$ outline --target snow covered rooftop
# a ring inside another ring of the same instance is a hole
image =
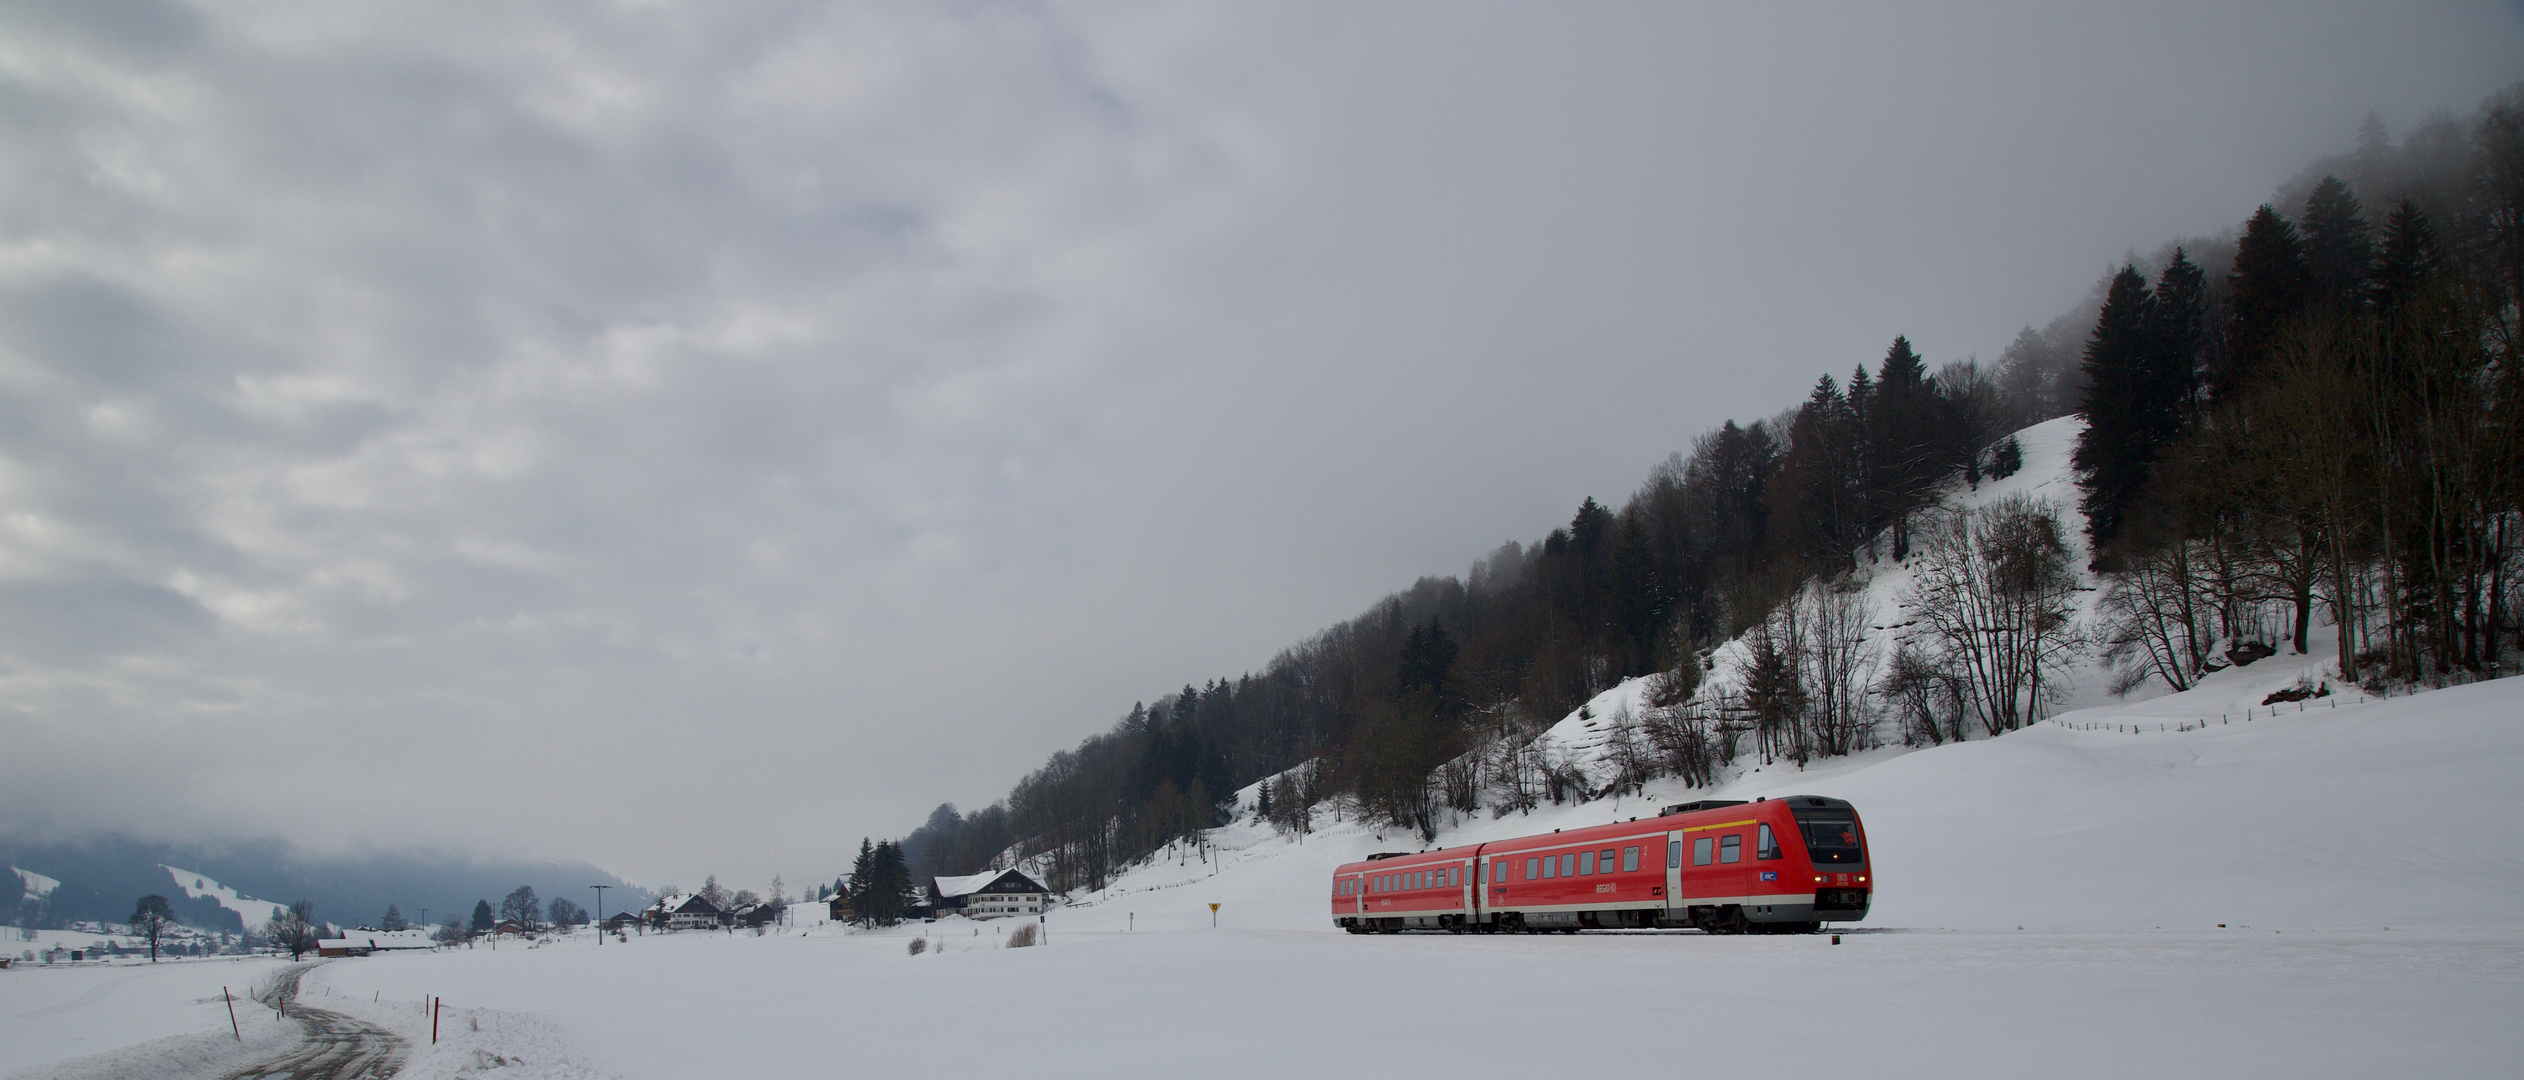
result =
[[[1033,891],[1044,892],[1049,891],[1029,876],[1018,870],[994,870],[974,875],[936,878],[940,898],[944,899],[965,896],[979,891],[1004,877],[1012,874],[1023,880]]]

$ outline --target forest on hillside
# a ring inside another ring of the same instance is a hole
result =
[[[2370,116],[2352,152],[2314,163],[2225,236],[2183,239],[2116,268],[2081,307],[2021,333],[1995,361],[1928,365],[1904,337],[1842,378],[1824,373],[1803,402],[1773,417],[1721,424],[1657,466],[1618,508],[1583,498],[1568,523],[1532,543],[1506,542],[1460,577],[1426,577],[1240,676],[1186,684],[1046,762],[995,805],[967,814],[943,805],[900,843],[916,879],[1033,858],[1058,889],[1099,888],[1119,869],[1222,821],[1236,789],[1268,776],[1257,811],[1292,832],[1327,798],[1387,825],[1433,835],[1438,816],[1594,796],[1583,775],[1532,750],[1534,736],[1598,693],[1632,677],[1654,677],[1620,782],[1672,775],[1700,785],[1741,753],[1798,760],[2003,731],[2038,718],[2069,652],[2109,658],[2126,689],[2153,679],[2179,690],[2237,647],[2309,649],[2314,624],[2335,626],[2344,679],[2404,683],[2481,677],[2513,666],[2524,489],[2524,389],[2513,361],[2524,304],[2524,85],[2495,94],[2466,119],[2439,112],[2396,139]],[[2105,633],[2087,640],[2064,629],[2075,547],[2058,509],[2018,500],[1962,515],[1941,506],[1940,492],[2019,467],[2011,432],[2073,412],[2086,420],[2075,453],[2089,565],[2105,587]],[[1901,649],[1872,681],[1850,655],[1849,575],[1879,559],[1914,567],[1927,646]],[[1712,648],[1739,637],[1749,643],[1724,692],[1702,693]]]

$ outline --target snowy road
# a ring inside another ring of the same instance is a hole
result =
[[[223,1080],[380,1080],[395,1075],[406,1052],[402,1039],[391,1032],[343,1014],[298,1003],[299,986],[303,976],[317,965],[290,967],[279,976],[274,991],[286,1015],[305,1029],[301,1042],[279,1057],[228,1073]]]

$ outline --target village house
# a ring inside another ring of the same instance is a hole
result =
[[[697,929],[716,929],[725,924],[727,916],[720,908],[701,895],[695,894],[673,902],[661,901],[660,906],[664,914],[664,927],[674,930]]]
[[[1034,916],[1042,914],[1048,906],[1049,889],[1020,870],[1006,869],[965,876],[935,878],[928,889],[935,916],[961,914],[968,918],[980,920],[1013,916]]]
[[[380,952],[434,950],[438,945],[425,931],[415,930],[393,931],[378,931],[362,929],[345,933],[341,938],[319,939],[318,954],[324,957],[348,957],[365,956]]]

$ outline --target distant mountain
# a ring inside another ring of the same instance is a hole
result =
[[[417,851],[319,855],[277,839],[232,843],[166,843],[113,836],[83,841],[39,843],[0,839],[0,862],[16,871],[22,897],[11,921],[50,924],[81,920],[118,922],[128,916],[140,895],[166,895],[181,921],[204,928],[240,931],[259,926],[271,907],[308,899],[319,919],[346,926],[375,922],[391,903],[408,919],[438,921],[469,915],[477,899],[498,902],[520,885],[531,886],[540,898],[565,897],[593,910],[592,885],[618,886],[605,894],[607,911],[648,902],[651,894],[585,862],[532,862],[472,858],[444,852]]]

